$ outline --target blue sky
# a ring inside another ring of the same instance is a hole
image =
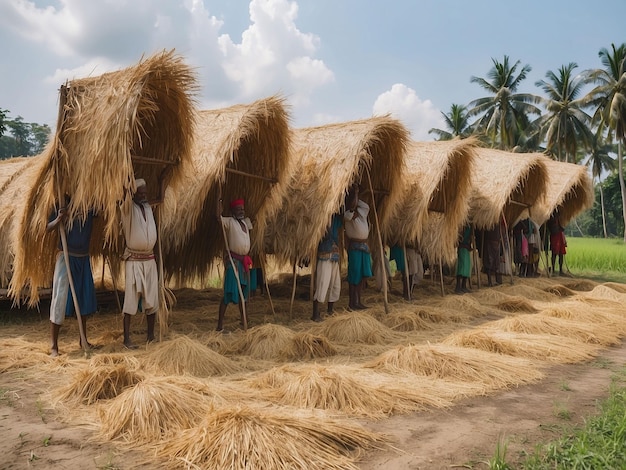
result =
[[[10,119],[21,115],[26,122],[46,123],[54,128],[57,112],[59,86],[67,80],[104,73],[132,65],[145,55],[174,48],[197,71],[201,90],[198,99],[201,108],[208,109],[249,102],[279,93],[287,98],[294,128],[359,119],[388,112],[405,122],[415,140],[433,140],[427,129],[444,126],[440,112],[448,112],[452,103],[465,104],[486,94],[478,85],[470,83],[470,76],[486,77],[494,58],[502,60],[504,54],[533,68],[521,91],[541,94],[534,83],[568,62],[577,62],[579,70],[602,67],[597,55],[600,48],[626,42],[623,25],[626,14],[626,0],[517,0],[215,0],[0,0],[0,108],[8,110]]]

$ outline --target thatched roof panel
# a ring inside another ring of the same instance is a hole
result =
[[[189,158],[194,115],[192,93],[196,91],[195,74],[173,51],[156,54],[131,67],[99,76],[73,80],[62,87],[58,128],[51,143],[42,154],[42,170],[31,183],[26,210],[21,215],[21,236],[16,252],[16,262],[11,287],[12,295],[17,296],[26,284],[30,287],[32,303],[37,301],[37,288],[51,280],[58,234],[45,232],[48,219],[60,192],[71,195],[68,223],[85,214],[88,209],[95,209],[100,215],[97,231],[102,243],[96,245],[95,250],[119,250],[119,225],[118,206],[121,200],[130,205],[130,196],[135,190],[134,178],[141,177],[147,181],[151,199],[156,196],[161,176],[175,174],[177,164]]]
[[[192,160],[181,167],[180,183],[166,193],[163,217],[163,238],[165,263],[169,273],[177,276],[181,281],[204,276],[215,259],[222,254],[224,247],[222,231],[215,218],[218,188],[222,186],[222,196],[225,216],[229,211],[229,201],[236,198],[244,198],[246,215],[254,221],[254,227],[251,233],[255,253],[261,244],[267,218],[276,210],[284,189],[281,183],[288,173],[289,157],[289,118],[284,98],[275,96],[244,105],[238,105],[223,109],[199,111],[197,116],[192,155]]]
[[[312,255],[330,222],[332,215],[341,210],[348,188],[355,182],[360,184],[361,198],[370,205],[371,236],[375,235],[374,222],[374,203],[382,226],[388,221],[402,196],[398,179],[404,170],[404,156],[409,134],[408,130],[398,121],[387,116],[356,121],[292,130],[292,158],[293,170],[281,207],[276,216],[269,221],[265,236],[265,249],[267,253],[273,253],[280,262],[293,263],[295,259]],[[374,195],[370,190],[368,170]]]

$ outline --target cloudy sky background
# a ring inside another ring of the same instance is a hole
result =
[[[448,112],[453,103],[463,104],[487,94],[478,85],[470,83],[470,76],[486,77],[494,58],[501,60],[506,55],[534,68],[520,91],[541,94],[534,83],[565,64],[576,62],[580,70],[602,67],[597,55],[600,48],[626,42],[623,25],[626,14],[626,0],[293,0],[0,0],[0,109],[9,110],[9,118],[22,117],[24,121],[55,126],[59,86],[67,80],[96,75],[135,64],[143,55],[173,49],[197,70],[201,92],[197,99],[203,110],[252,101],[280,93],[289,103],[294,128],[353,120],[388,113],[402,120],[417,140],[432,140],[429,128],[444,127],[441,112]]]

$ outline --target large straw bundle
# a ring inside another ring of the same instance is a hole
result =
[[[482,383],[487,389],[492,390],[534,382],[542,378],[542,374],[527,360],[469,348],[452,346],[440,344],[430,344],[426,345],[417,345],[399,346],[384,352],[364,366],[386,372],[404,374],[408,373],[435,378]]]
[[[431,406],[442,407],[449,406],[450,402],[442,399],[438,393],[426,393],[413,383],[400,382],[396,377],[383,376],[351,366],[310,364],[305,365],[299,364],[274,368],[255,378],[248,380],[247,384],[256,390],[261,390],[264,397],[277,403],[300,408],[314,408],[343,413],[349,415],[379,418],[395,413],[405,413]]]
[[[39,156],[34,157],[28,157],[14,158],[0,161],[0,288],[7,289],[12,276],[16,241],[19,236],[19,215],[24,211],[27,200],[27,193],[35,176],[40,170],[43,159]]]
[[[241,370],[240,366],[231,360],[197,341],[185,335],[179,335],[171,340],[157,343],[150,348],[144,360],[145,367],[158,375],[191,375],[197,377],[205,377],[235,373]]]
[[[355,463],[362,450],[382,445],[383,437],[350,422],[337,420],[319,413],[301,412],[294,410],[283,410],[239,407],[208,411],[199,426],[181,432],[164,442],[154,446],[155,450],[160,457],[195,468],[231,469],[276,469],[287,468],[295,470],[357,470]]]
[[[292,149],[291,156],[293,167],[286,194],[277,215],[269,221],[265,235],[266,252],[275,254],[280,262],[293,264],[295,260],[313,253],[329,224],[332,215],[340,210],[349,187],[353,182],[360,183],[361,192],[360,197],[371,206],[370,218],[373,222],[373,208],[374,202],[382,227],[402,197],[401,187],[397,184],[404,167],[404,155],[409,133],[399,121],[383,116],[363,120],[296,130],[292,131]],[[374,196],[370,191],[366,169],[369,169]]]
[[[293,335],[289,344],[280,352],[280,357],[289,360],[306,360],[333,356],[337,354],[337,350],[333,345],[326,337],[319,335],[315,335],[308,332],[296,332]]]
[[[400,338],[400,334],[393,331],[371,316],[365,313],[357,312],[350,312],[345,314],[335,315],[326,319],[322,325],[317,328],[321,333],[332,341],[338,343],[353,343],[376,344],[382,344],[391,342]]]
[[[470,206],[470,219],[477,229],[487,229],[499,223],[501,214],[503,214],[508,224],[514,223],[525,209],[541,201],[545,194],[548,177],[548,172],[545,162],[545,157],[541,154],[531,154],[513,153],[499,150],[477,147],[475,151],[477,155],[472,166],[472,177],[473,191]]]
[[[68,225],[94,208],[99,214],[99,224],[95,225],[91,248],[92,255],[100,254],[104,250],[120,250],[118,203],[130,204],[136,177],[143,177],[147,182],[150,199],[157,195],[162,172],[189,158],[193,124],[193,106],[189,93],[195,91],[195,77],[190,68],[172,52],[163,52],[141,61],[133,67],[95,77],[73,80],[61,88],[61,108],[58,127],[53,140],[40,157],[44,160],[41,171],[31,182],[25,210],[20,214],[19,243],[16,250],[14,275],[11,284],[11,295],[18,298],[24,285],[29,287],[31,304],[37,302],[37,288],[51,281],[58,237],[57,231],[45,232],[49,216],[60,194],[69,194],[72,200],[68,210]]]
[[[284,351],[290,348],[293,340],[294,332],[290,329],[284,326],[275,324],[265,324],[260,326],[254,327],[246,331],[229,346],[225,349],[231,353],[247,355],[257,359],[272,360],[282,356]]]
[[[544,162],[548,171],[548,179],[545,198],[534,205],[531,209],[532,218],[539,224],[543,224],[555,210],[558,210],[561,224],[566,225],[581,212],[591,207],[594,201],[593,184],[586,166],[555,161],[544,156]]]
[[[289,140],[288,115],[284,98],[273,96],[245,105],[238,105],[222,109],[198,111],[192,153],[193,160],[181,168],[181,185],[166,194],[163,222],[163,237],[166,265],[181,281],[205,278],[209,267],[224,248],[221,227],[216,222],[217,190],[221,186],[225,209],[224,214],[228,214],[228,204],[234,198],[244,198],[246,215],[254,221],[254,227],[251,233],[253,251],[257,251],[262,241],[267,218],[277,209],[284,187],[283,183],[289,170]]]
[[[400,175],[399,181],[404,196],[396,213],[383,228],[385,238],[390,244],[399,243],[413,244],[419,241],[419,250],[431,260],[442,259],[452,262],[456,257],[456,247],[459,229],[467,218],[469,209],[469,198],[472,187],[470,177],[476,141],[472,139],[459,140],[430,142],[411,142],[408,146],[406,156],[406,171]],[[444,215],[438,218],[434,213]]]

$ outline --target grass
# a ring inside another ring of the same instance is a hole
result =
[[[587,278],[602,282],[615,282],[626,283],[626,246],[621,239],[578,238],[570,236],[567,240],[568,245],[565,257],[565,266],[574,276]]]

